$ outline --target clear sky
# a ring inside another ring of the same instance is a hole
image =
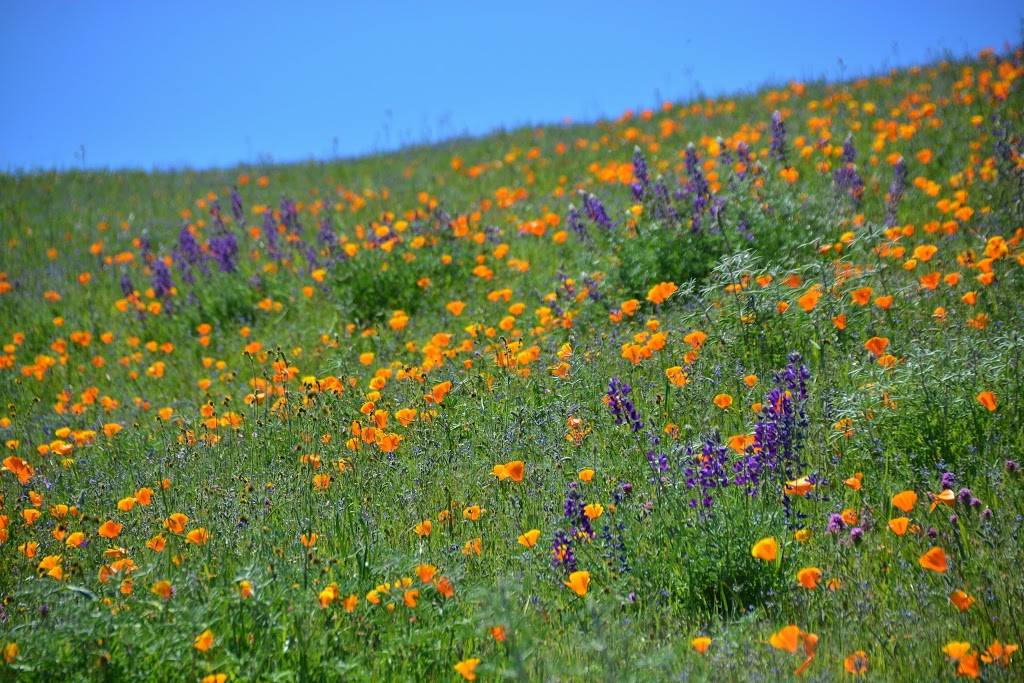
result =
[[[227,166],[261,160],[287,161],[354,155],[505,127],[613,116],[627,109],[700,94],[721,94],[794,79],[849,76],[907,64],[1021,42],[1024,2],[986,0],[757,2],[576,2],[569,0],[486,2],[237,2],[152,2],[0,0],[0,170],[80,167],[87,167],[144,168]]]

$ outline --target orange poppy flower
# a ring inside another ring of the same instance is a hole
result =
[[[99,527],[98,533],[101,537],[109,539],[115,539],[120,535],[123,525],[117,523],[112,520],[108,520]]]
[[[956,606],[959,611],[966,611],[973,604],[974,600],[969,594],[961,590],[954,590],[949,597],[950,602]]]
[[[908,517],[897,517],[889,520],[888,525],[891,531],[898,536],[904,536],[907,530],[910,522]]]
[[[797,576],[797,580],[800,585],[806,589],[811,590],[815,590],[822,576],[822,569],[815,567],[806,567],[798,571]]]
[[[477,677],[476,670],[481,660],[478,658],[469,658],[460,661],[453,666],[454,670],[462,676],[462,678],[468,681],[474,681]]]
[[[893,496],[891,501],[893,506],[899,509],[905,513],[909,513],[913,510],[918,498],[916,492],[909,490],[905,490]]]
[[[990,412],[997,410],[997,396],[992,392],[987,390],[980,392],[975,399]]]
[[[778,553],[778,543],[774,537],[767,537],[761,539],[754,544],[751,551],[751,555],[756,558],[769,562],[776,561]]]
[[[864,347],[874,355],[877,357],[882,355],[885,351],[889,344],[889,339],[884,337],[876,337],[871,338],[865,342]]]
[[[919,558],[919,563],[922,568],[938,573],[945,573],[948,569],[948,561],[946,555],[941,547],[935,546],[930,549]]]
[[[868,670],[868,657],[864,650],[858,650],[853,653],[844,659],[844,669],[849,673],[855,676],[862,676],[866,674]]]
[[[519,544],[527,548],[533,548],[536,544],[540,535],[540,531],[537,529],[532,529],[518,536],[517,541]]]
[[[206,652],[214,645],[214,634],[210,629],[206,629],[194,639],[193,647],[201,652]]]
[[[798,626],[794,625],[788,625],[771,635],[769,642],[772,647],[792,653],[796,652],[799,645],[799,637],[801,632]]]
[[[577,595],[581,597],[585,596],[589,589],[590,581],[590,575],[588,571],[580,571],[570,573],[568,580],[563,582],[567,587],[572,589]]]

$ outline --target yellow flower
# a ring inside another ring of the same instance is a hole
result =
[[[532,529],[518,536],[517,540],[519,544],[527,548],[533,548],[536,544],[540,535],[540,531],[537,529]]]
[[[585,596],[588,591],[590,582],[590,575],[588,571],[574,571],[569,575],[569,579],[563,583],[575,592],[579,596]]]
[[[778,553],[778,544],[774,537],[766,537],[758,541],[752,548],[751,553],[753,557],[769,562],[775,561]]]
[[[206,629],[194,639],[193,647],[201,652],[206,652],[214,645],[214,634],[210,629]]]
[[[477,676],[475,671],[480,662],[480,658],[469,658],[461,661],[454,665],[454,670],[462,676],[465,680],[472,681],[476,680]]]

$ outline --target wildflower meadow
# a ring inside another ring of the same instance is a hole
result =
[[[0,680],[25,681],[760,680],[1024,680],[1024,473],[1024,51],[1018,47],[841,82],[794,82],[734,97],[673,102],[599,122],[528,128],[345,161],[174,172],[65,171],[0,175]]]

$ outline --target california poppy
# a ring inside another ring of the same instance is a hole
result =
[[[477,677],[476,670],[481,660],[478,658],[469,658],[460,661],[453,666],[454,670],[462,676],[466,681],[474,681]]]
[[[893,505],[905,513],[910,513],[913,509],[917,501],[918,496],[913,490],[905,490],[893,496],[891,501]]]
[[[806,567],[799,570],[797,574],[797,580],[800,585],[809,590],[814,590],[817,586],[822,576],[822,570],[817,567]]]
[[[934,546],[925,553],[919,559],[919,563],[922,568],[938,573],[945,573],[948,569],[948,560],[942,548],[938,546]]]
[[[981,392],[977,395],[976,400],[990,412],[997,410],[997,399],[995,394],[991,391],[986,390]]]
[[[195,648],[201,652],[206,652],[213,646],[215,638],[212,630],[206,629],[195,638],[193,645]]]
[[[581,570],[570,573],[568,580],[563,582],[566,586],[570,588],[578,595],[582,597],[586,595],[588,591],[590,583],[590,572]]]
[[[866,674],[868,670],[868,655],[862,650],[858,650],[845,658],[844,663],[844,667],[847,672],[855,676],[862,676]]]
[[[537,529],[532,529],[518,536],[517,541],[519,544],[527,548],[533,548],[536,544],[540,535],[540,531]]]
[[[778,550],[777,540],[773,537],[767,537],[761,539],[754,544],[751,550],[752,557],[769,562],[776,561]]]

